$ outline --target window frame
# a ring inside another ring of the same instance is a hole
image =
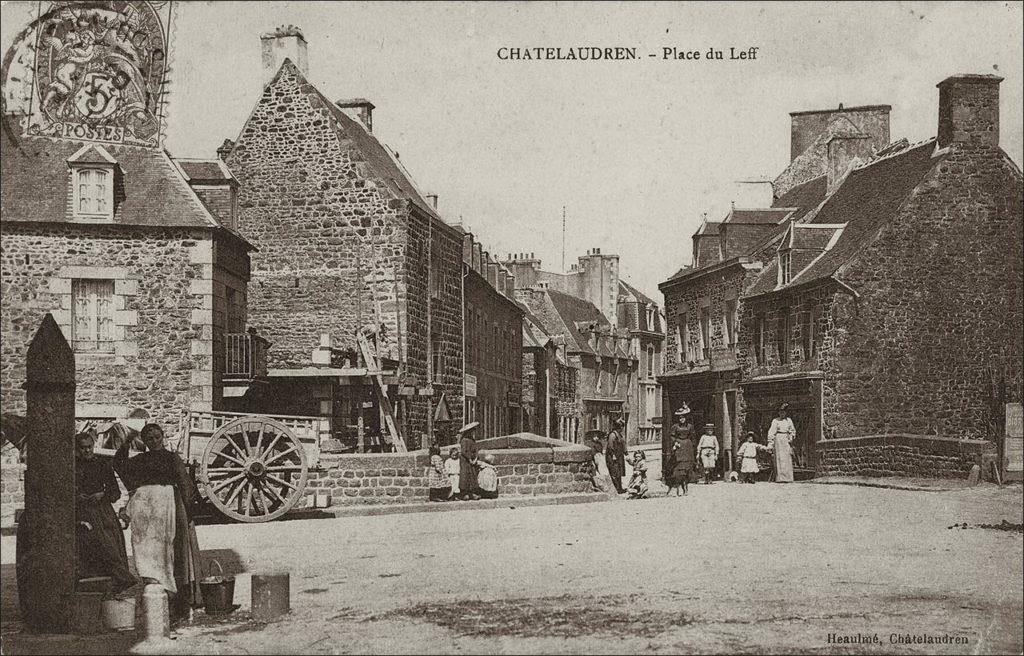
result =
[[[711,316],[710,307],[701,307],[698,311],[699,332],[700,342],[700,354],[702,359],[710,359],[712,337]]]
[[[115,350],[115,314],[114,301],[116,294],[114,279],[101,278],[77,278],[71,280],[71,326],[72,348],[75,353],[113,354]],[[87,317],[89,321],[88,336],[81,339],[79,329],[79,300],[84,292],[91,300]],[[106,339],[101,339],[103,332],[99,302],[101,297],[95,290],[102,286],[109,289],[109,294],[105,294],[108,306],[106,311],[110,314],[102,319],[108,322]],[[92,292],[82,290],[89,286],[95,287]]]
[[[114,185],[114,167],[109,165],[83,164],[72,164],[71,171],[73,199],[72,214],[75,220],[86,222],[112,222],[114,214],[113,189]],[[98,183],[91,180],[87,183],[83,183],[81,179],[84,175],[95,175],[102,174],[106,180],[101,199],[98,194],[91,199],[95,203],[102,200],[107,207],[101,212],[94,206],[94,211],[84,211],[80,210],[83,199],[81,188],[84,184],[99,187]]]
[[[778,318],[778,351],[779,363],[782,365],[788,365],[791,360],[792,339],[791,332],[792,331],[791,312],[789,308],[785,308]]]
[[[723,318],[724,334],[727,347],[735,347],[738,340],[737,320],[738,318],[738,299],[727,299],[724,304]]]
[[[766,364],[766,349],[767,318],[765,313],[761,312],[756,314],[754,318],[754,347],[755,361],[757,365],[762,366]]]
[[[788,250],[778,252],[778,275],[779,285],[786,285],[790,283],[792,279],[792,251]]]

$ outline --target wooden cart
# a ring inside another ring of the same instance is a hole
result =
[[[293,508],[303,497],[309,470],[319,466],[320,440],[329,435],[328,419],[317,417],[256,415],[224,412],[191,411],[183,418],[176,450],[192,467],[200,493],[221,512],[232,519],[245,522],[265,522],[281,516]]]

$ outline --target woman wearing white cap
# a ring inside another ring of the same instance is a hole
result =
[[[795,427],[792,420],[788,415],[789,403],[783,403],[779,408],[777,416],[772,421],[768,433],[768,442],[774,453],[775,481],[780,483],[787,482],[793,482],[792,443],[796,437]]]

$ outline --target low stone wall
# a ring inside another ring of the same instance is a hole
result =
[[[345,505],[400,503],[427,501],[429,454],[424,450],[400,454],[369,454],[321,455],[319,470],[310,472],[306,492],[308,506],[321,506],[328,496],[330,506]],[[504,444],[490,446],[484,442],[480,452],[493,454],[499,478],[499,496],[530,496],[544,494],[562,494],[587,492],[592,490],[588,468],[591,457],[590,448],[577,445],[531,448],[501,448]]]
[[[15,511],[24,507],[24,478],[25,464],[8,464],[4,463],[0,469],[0,526],[8,526],[14,524]]]
[[[819,456],[818,475],[895,476],[941,478],[966,478],[973,465],[995,455],[995,445],[985,440],[962,440],[955,438],[901,434],[823,440],[817,443]]]
[[[303,505],[307,507],[420,502],[428,499],[428,451],[421,450],[402,454],[352,454],[340,455],[322,454],[319,468],[309,472]],[[501,448],[504,444],[484,445],[482,453],[493,453],[499,477],[499,496],[527,496],[592,492],[589,469],[591,450],[587,447],[551,440],[561,446],[525,448]],[[24,507],[24,464],[5,464],[2,468],[2,526],[11,526],[14,521],[15,510]],[[506,444],[526,444],[520,441]]]

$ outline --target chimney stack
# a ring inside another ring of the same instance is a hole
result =
[[[999,147],[999,85],[1004,78],[988,74],[960,74],[948,78],[937,84],[939,97],[938,146],[943,147],[953,144],[966,146]]]
[[[831,194],[835,188],[842,181],[848,170],[860,163],[867,161],[873,153],[872,139],[866,135],[835,135],[827,142],[827,169],[826,173],[827,187],[827,193]]]
[[[217,148],[216,152],[219,160],[224,161],[235,145],[233,141],[229,139],[225,139],[221,146]]]
[[[355,98],[353,99],[340,99],[335,102],[336,106],[345,111],[347,115],[361,122],[368,132],[372,132],[372,115],[375,105],[369,100],[362,98]]]
[[[265,34],[261,36],[261,49],[263,73],[262,81],[265,86],[278,72],[285,59],[290,59],[303,76],[308,78],[308,68],[307,43],[301,30],[293,25],[279,27],[272,32]]]

